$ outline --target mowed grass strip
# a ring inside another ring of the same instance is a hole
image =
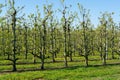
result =
[[[50,70],[39,71],[35,71],[21,72],[22,73],[16,72],[8,74],[4,74],[0,75],[0,80],[33,80],[37,79],[50,80],[89,80],[87,79],[92,80],[119,80],[120,78],[120,67],[119,65],[116,65],[112,66],[107,66],[91,67],[81,67],[79,66],[67,68],[62,69]]]
[[[111,65],[102,66],[102,61],[89,61],[90,66],[89,67],[85,67],[85,65],[84,61],[80,62],[79,61],[75,62],[76,61],[72,62],[68,62],[69,66],[68,68],[64,68],[64,63],[62,62],[49,63],[45,63],[45,67],[46,69],[42,71],[40,70],[34,71],[31,70],[33,69],[38,69],[40,68],[40,64],[33,64],[21,65],[17,65],[17,68],[21,70],[28,69],[30,69],[31,71],[14,72],[8,73],[0,74],[0,80],[120,80],[120,64],[115,64],[118,63],[119,63],[120,60],[107,60],[107,62]],[[4,69],[9,69],[12,67],[4,66],[3,70]],[[0,70],[2,70],[1,68],[0,66]],[[112,64],[113,62],[114,64],[114,65]]]

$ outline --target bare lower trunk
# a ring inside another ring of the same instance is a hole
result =
[[[16,65],[16,61],[13,61],[13,67],[12,71],[17,71]]]
[[[85,56],[85,61],[87,67],[88,65],[88,56]]]
[[[56,53],[54,54],[55,58],[57,58],[57,54]]]
[[[41,70],[44,70],[44,59],[42,59],[41,62]]]
[[[103,58],[102,57],[102,53],[100,53],[100,55],[101,61]]]
[[[67,58],[66,54],[64,58],[65,66],[66,67],[68,67]]]
[[[9,53],[8,52],[7,58],[9,61],[10,57]]]
[[[101,47],[100,55],[101,61],[103,58],[103,56],[102,49]]]
[[[115,59],[113,50],[112,53],[112,59]]]
[[[73,61],[72,56],[72,54],[70,54],[70,62],[72,62]]]
[[[33,59],[34,65],[36,62],[35,55],[34,54]]]
[[[106,65],[106,54],[104,54],[103,59],[103,65]]]
[[[52,62],[55,62],[55,57],[53,52],[52,55]]]
[[[27,59],[27,50],[25,54],[25,59]]]

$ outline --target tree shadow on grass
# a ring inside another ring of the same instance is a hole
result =
[[[38,64],[42,63],[38,61],[38,62],[33,63],[35,62],[21,62],[15,64],[19,65],[23,65],[34,64]],[[50,61],[44,62],[47,63],[60,63],[65,61],[62,60],[58,60],[54,62]],[[84,62],[86,60],[82,59],[84,60],[74,60],[71,62]],[[13,65],[10,63],[6,64],[0,64],[0,66],[4,66]],[[89,59],[89,61],[100,61],[100,59]],[[107,60],[112,60],[112,58],[108,58]],[[72,61],[67,61],[70,62]]]
[[[107,66],[105,67],[110,66],[120,65],[120,63],[108,63],[110,64],[102,65],[103,64],[99,65],[90,65],[86,67],[87,66],[75,66],[63,67],[49,68],[42,70],[37,68],[25,69],[18,69],[16,72],[23,72],[36,71],[42,71],[55,70],[63,70],[61,69],[70,70],[74,70],[80,68],[84,68],[82,67],[87,68],[92,67],[96,67]],[[15,73],[15,72],[12,71],[8,70],[4,70],[6,71],[0,71],[0,74]]]
[[[108,63],[105,65],[100,64],[98,65],[90,65],[87,67],[96,67],[107,66],[105,67],[110,66],[120,65],[120,61],[119,63]]]
[[[43,71],[56,70],[60,70],[64,69],[69,70],[73,70],[79,68],[81,66],[71,66],[69,67],[60,67],[56,68],[58,67],[54,68],[49,68],[41,70],[42,69],[37,68],[25,69],[18,69],[18,70],[14,72],[10,70],[8,70],[0,71],[0,74],[15,73],[18,72],[23,72],[36,71]]]

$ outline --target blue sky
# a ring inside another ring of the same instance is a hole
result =
[[[70,5],[71,3],[72,7],[71,9],[74,11],[78,11],[77,3],[79,3],[83,5],[86,9],[90,9],[91,20],[94,25],[97,26],[98,22],[98,17],[100,16],[100,12],[104,12],[106,11],[111,12],[115,12],[114,16],[113,16],[115,21],[116,21],[117,24],[120,20],[120,15],[119,17],[120,13],[120,4],[119,6],[120,1],[118,0],[65,0],[65,4],[68,5]],[[29,14],[31,13],[35,13],[36,9],[35,10],[36,5],[39,5],[41,12],[43,12],[42,7],[43,9],[43,4],[46,4],[53,3],[53,6],[55,10],[59,8],[60,9],[62,9],[61,6],[62,8],[60,0],[15,0],[16,2],[16,6],[25,6],[24,10],[23,8],[23,13]],[[5,3],[5,0],[0,0],[0,3]],[[4,10],[3,13],[4,15]]]

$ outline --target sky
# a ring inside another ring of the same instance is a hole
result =
[[[120,1],[118,0],[65,0],[65,3],[64,4],[68,6],[71,5],[72,5],[72,6],[71,10],[74,11],[80,12],[78,10],[77,2],[78,3],[82,4],[84,8],[89,9],[90,9],[90,15],[91,15],[90,17],[92,22],[96,27],[99,22],[98,17],[100,17],[100,12],[105,12],[105,11],[109,12],[113,12],[115,13],[113,17],[115,22],[118,23],[120,22],[120,4],[119,6]],[[16,6],[25,6],[25,8],[21,11],[24,13],[28,14],[32,13],[36,13],[36,5],[38,5],[41,12],[42,14],[43,12],[43,6],[44,4],[48,4],[52,3],[53,4],[53,8],[54,10],[61,9],[62,9],[62,5],[60,1],[61,0],[15,0],[16,4]],[[0,0],[0,3],[3,3],[4,4],[6,0]],[[4,8],[2,14],[5,14],[5,10]],[[57,16],[59,17],[60,15],[58,14]]]

